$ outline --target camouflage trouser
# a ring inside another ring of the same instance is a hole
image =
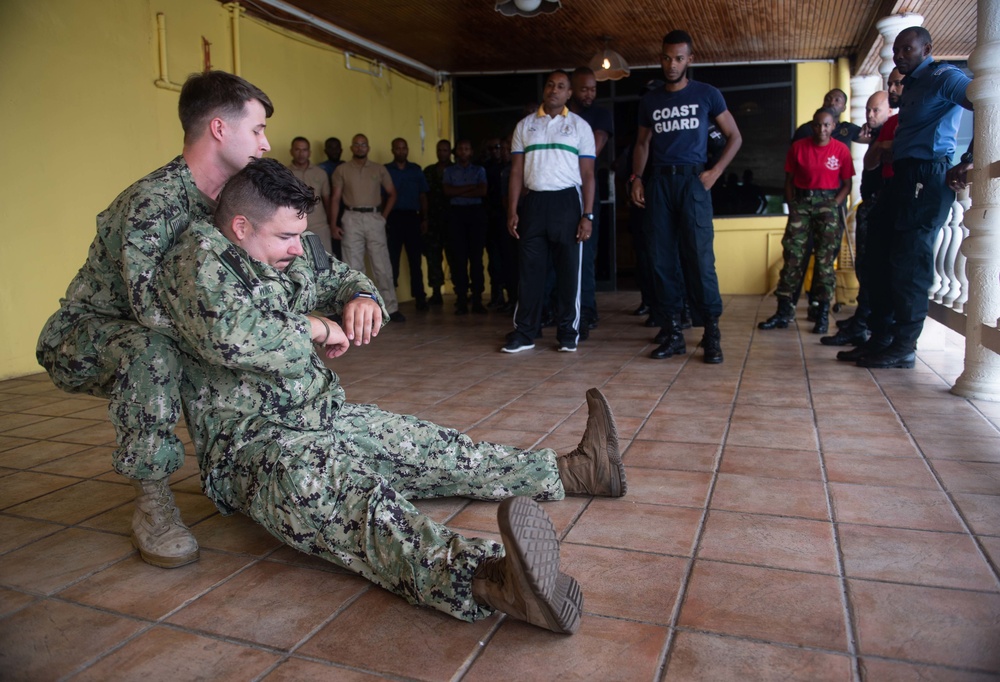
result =
[[[817,299],[828,303],[834,300],[836,280],[833,265],[839,250],[842,236],[841,222],[838,217],[839,207],[832,196],[799,196],[789,206],[789,217],[782,241],[784,263],[780,275],[776,293],[779,298],[793,299],[798,291],[807,266],[805,254],[807,241],[812,238],[815,261],[811,291],[817,295]]]
[[[428,230],[422,237],[423,253],[427,261],[427,277],[428,285],[432,288],[439,288],[445,285],[444,262],[444,252],[446,243],[447,226],[441,221],[431,221],[428,226]]]
[[[39,348],[38,359],[58,387],[69,392],[87,394],[110,399],[109,416],[116,432],[117,447],[113,454],[114,469],[119,473],[133,479],[163,479],[183,465],[184,447],[174,432],[181,413],[181,403],[179,389],[181,371],[180,352],[172,340],[135,323],[126,321],[106,321],[94,318],[82,322],[68,333],[57,348]]]
[[[513,496],[530,496],[538,500],[558,500],[565,496],[552,449],[532,451],[489,443],[474,443],[463,433],[414,418],[386,412],[373,405],[345,404],[330,433],[306,433],[270,426],[246,435],[254,439],[240,449],[228,501],[293,548],[323,558],[360,575],[415,604],[432,607],[469,622],[489,615],[492,610],[472,600],[472,577],[482,559],[503,555],[503,545],[487,539],[468,539],[419,512],[409,501],[454,496],[497,501]]]

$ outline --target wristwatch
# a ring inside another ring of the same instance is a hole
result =
[[[377,302],[377,298],[375,294],[370,292],[362,291],[360,292],[356,292],[351,298],[351,300],[361,297],[368,298],[372,300]]]
[[[592,213],[583,213],[581,217],[586,218],[590,221],[593,222],[594,218],[594,214]]]

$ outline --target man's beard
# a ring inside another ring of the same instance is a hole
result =
[[[667,84],[675,84],[683,81],[686,76],[687,68],[686,66],[678,78],[674,79],[670,79],[668,75],[664,72],[664,77]]]
[[[889,94],[888,101],[890,108],[895,109],[899,108],[900,101],[901,97],[896,97]]]

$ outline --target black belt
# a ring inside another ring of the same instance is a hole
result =
[[[697,175],[704,171],[704,164],[697,164],[693,165],[662,165],[653,167],[653,174],[661,176],[672,176],[679,175],[683,176],[690,175]]]
[[[831,197],[835,196],[838,190],[830,189],[805,189],[795,188],[795,194],[799,197]]]
[[[375,207],[346,207],[346,210],[354,212],[365,213],[371,213],[379,210]]]

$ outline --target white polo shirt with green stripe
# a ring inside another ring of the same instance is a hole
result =
[[[592,130],[588,123],[565,107],[559,115],[549,117],[541,106],[537,112],[528,116],[519,122],[514,131],[511,148],[511,154],[524,154],[524,186],[531,191],[555,191],[582,186],[579,162],[580,158],[596,158],[596,148]]]

